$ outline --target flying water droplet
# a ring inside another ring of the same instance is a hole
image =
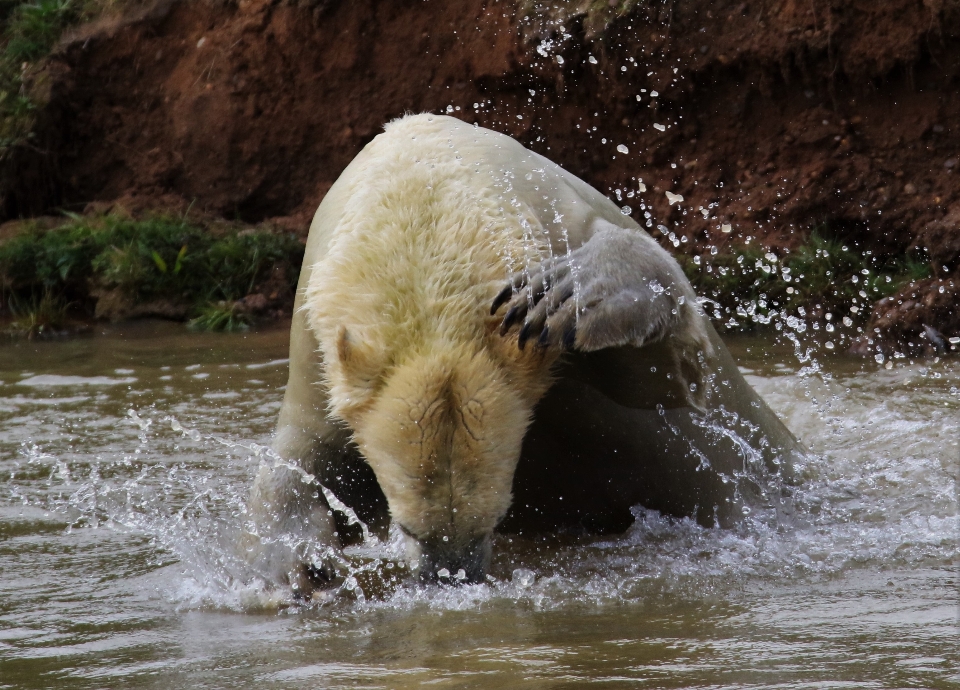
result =
[[[528,569],[523,568],[519,568],[512,571],[512,582],[522,588],[528,588],[535,582],[536,576],[534,572]]]

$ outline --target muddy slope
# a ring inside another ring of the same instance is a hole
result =
[[[35,147],[9,159],[0,179],[3,217],[10,218],[122,199],[126,205],[193,204],[204,211],[253,222],[269,218],[304,231],[310,215],[338,174],[385,121],[409,111],[442,111],[510,134],[615,196],[643,222],[642,201],[652,213],[651,230],[663,225],[689,253],[753,236],[773,246],[790,246],[816,226],[880,255],[925,249],[935,274],[926,291],[953,288],[960,250],[960,6],[958,0],[789,0],[548,3],[482,0],[397,2],[317,0],[301,7],[261,0],[222,4],[193,0],[150,5],[120,18],[81,28],[63,41],[52,61],[33,70],[32,89],[44,103]],[[874,315],[901,338],[922,338],[924,324],[947,336],[960,335],[957,309],[924,306],[924,294],[889,303]],[[894,313],[909,301],[920,311],[907,320]],[[683,195],[683,204],[669,206],[665,191]],[[627,198],[642,182],[648,191]]]

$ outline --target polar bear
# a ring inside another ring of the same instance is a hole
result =
[[[636,504],[711,525],[729,525],[751,501],[768,500],[750,478],[762,474],[786,477],[800,444],[747,384],[698,305],[696,296],[676,261],[611,201],[576,177],[507,136],[443,116],[417,114],[394,121],[355,158],[325,197],[311,225],[292,323],[289,378],[273,446],[279,462],[262,464],[250,496],[261,560],[303,597],[334,579],[332,558],[352,530],[341,517],[346,512],[382,533],[392,520],[405,535],[410,563],[422,581],[481,582],[488,566],[493,531],[625,530]]]

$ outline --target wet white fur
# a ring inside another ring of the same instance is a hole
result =
[[[419,539],[446,538],[461,545],[490,532],[509,506],[513,473],[536,402],[548,388],[558,348],[518,350],[516,336],[501,337],[496,329],[504,313],[490,316],[490,303],[512,274],[522,269],[534,273],[545,258],[571,254],[578,282],[577,347],[586,350],[667,339],[678,357],[694,370],[711,346],[691,289],[674,260],[609,200],[574,176],[506,136],[443,116],[415,115],[390,123],[347,168],[321,204],[310,230],[291,335],[291,374],[273,448],[286,460],[318,475],[353,437],[387,497],[392,518]],[[336,545],[327,507],[311,497],[317,491],[289,473],[264,465],[257,478],[251,501],[256,521]],[[666,297],[654,303],[638,298],[649,293],[651,281],[668,287]],[[274,553],[268,557],[292,573],[296,565]]]

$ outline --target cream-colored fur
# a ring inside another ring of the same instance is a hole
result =
[[[375,162],[355,178],[344,212],[323,259],[314,265],[304,301],[309,326],[316,335],[324,358],[324,383],[330,395],[330,413],[350,427],[362,454],[372,466],[389,501],[392,516],[419,540],[447,537],[449,542],[465,542],[490,533],[510,505],[511,481],[534,405],[549,386],[549,370],[558,355],[555,350],[519,350],[516,341],[498,335],[499,319],[484,308],[532,252],[547,251],[528,242],[540,224],[528,208],[508,206],[490,188],[476,185],[477,175],[451,147],[443,129],[422,116],[393,123],[376,143]]]
[[[261,467],[250,500],[260,546],[250,556],[303,594],[333,575],[325,549],[341,545],[336,526],[318,487],[339,485],[343,499],[377,519],[381,489],[392,519],[406,534],[424,573],[464,568],[469,579],[481,578],[489,556],[489,536],[511,505],[511,490],[522,453],[528,467],[545,467],[543,481],[521,486],[532,511],[557,499],[549,491],[567,491],[559,519],[569,507],[587,516],[626,510],[640,500],[661,500],[664,509],[705,519],[738,511],[728,478],[743,470],[743,447],[700,423],[701,410],[722,408],[731,425],[747,423],[753,448],[777,457],[798,448],[795,440],[745,382],[698,307],[694,293],[676,262],[611,201],[571,174],[508,137],[443,116],[416,115],[390,123],[343,172],[317,211],[307,244],[291,332],[290,376],[273,446],[281,461]],[[607,498],[612,480],[584,493],[561,475],[584,471],[583,463],[608,463],[609,476],[626,478]],[[549,392],[564,347],[573,350],[561,381]],[[379,490],[368,482],[371,467]],[[541,418],[538,403],[552,412]],[[575,506],[568,492],[581,492]],[[701,472],[702,458],[714,467]]]

